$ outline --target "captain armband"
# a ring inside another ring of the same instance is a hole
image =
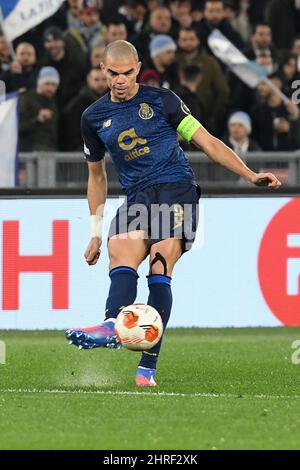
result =
[[[181,122],[177,128],[177,131],[183,139],[189,143],[191,140],[193,135],[196,131],[198,129],[202,127],[202,126],[198,120],[191,115],[187,115]]]

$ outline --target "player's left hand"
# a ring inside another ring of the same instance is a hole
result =
[[[257,186],[262,187],[267,187],[273,190],[275,190],[279,189],[282,184],[276,177],[276,176],[271,173],[256,173],[251,180],[251,182]]]

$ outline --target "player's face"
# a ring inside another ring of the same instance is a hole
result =
[[[133,55],[131,55],[121,60],[119,58],[118,60],[108,55],[105,64],[102,62],[101,67],[106,77],[108,86],[111,91],[112,97],[114,100],[121,101],[126,101],[136,94],[138,86],[136,81],[141,67],[141,63],[136,61]]]

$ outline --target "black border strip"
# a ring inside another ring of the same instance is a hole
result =
[[[283,187],[276,191],[265,190],[267,188],[244,188],[236,187],[228,188],[220,186],[219,188],[202,186],[202,197],[300,197],[300,187]],[[30,189],[26,188],[0,188],[0,199],[15,198],[68,198],[79,197],[86,198],[86,188],[34,188]],[[114,191],[110,190],[108,195],[117,197],[124,195],[118,190]]]

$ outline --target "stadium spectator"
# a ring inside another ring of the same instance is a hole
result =
[[[173,19],[182,27],[190,27],[193,21],[191,13],[192,9],[192,4],[191,0],[169,0],[168,3]]]
[[[147,4],[146,0],[126,0],[123,4],[118,11],[122,17],[127,29],[128,33],[130,39],[136,34],[140,33],[144,27],[147,15]]]
[[[235,30],[233,28],[229,22],[225,17],[224,5],[221,0],[206,0],[204,10],[204,15],[203,19],[199,22],[194,23],[197,30],[202,45],[208,49],[211,52],[207,42],[208,37],[215,28],[219,29],[238,49],[243,49],[245,45],[243,40],[239,33]]]
[[[106,39],[106,43],[108,44],[116,40],[127,40],[128,36],[126,25],[119,19],[115,19],[117,20],[112,20],[107,26]]]
[[[256,57],[255,62],[257,63],[266,69],[270,75],[271,74],[274,73],[276,69],[276,65],[273,60],[273,57],[267,53],[262,53]]]
[[[80,0],[68,0],[68,6],[66,16],[66,29],[79,28],[80,26],[79,11],[80,13]]]
[[[150,59],[147,64],[149,69],[155,70],[159,77],[160,81],[160,86],[167,88],[174,88],[178,82],[178,69],[177,65],[175,61],[175,52],[177,48],[175,41],[169,36],[165,35],[156,35],[150,42],[149,48],[150,50]]]
[[[254,32],[250,40],[250,46],[244,49],[244,54],[251,60],[255,61],[257,57],[266,56],[271,56],[275,63],[277,59],[277,54],[275,49],[272,43],[272,32],[270,27],[267,23],[261,22],[255,26]]]
[[[251,111],[254,134],[255,139],[264,151],[285,151],[300,149],[300,121],[299,117],[300,113],[299,108],[291,101],[288,105],[284,105],[280,96],[265,82],[261,82],[258,89],[262,101],[255,104]],[[271,78],[276,86],[281,90],[282,83],[279,77],[275,76]]]
[[[176,60],[179,65],[183,67],[187,65],[200,65],[203,72],[202,80],[197,89],[197,95],[202,105],[203,111],[203,118],[209,130],[215,133],[217,132],[217,121],[224,117],[229,100],[229,89],[218,62],[215,58],[208,54],[201,45],[200,41],[194,28],[180,28],[178,42],[179,50],[176,55]]]
[[[258,98],[258,94],[256,89],[251,88],[235,76],[235,75],[231,74],[229,80],[231,91],[231,109],[233,110],[238,109],[247,112],[252,108],[256,102]],[[255,62],[257,63],[266,69],[269,75],[273,74],[277,69],[277,65],[273,61],[272,55],[262,53],[256,57]]]
[[[106,78],[100,68],[95,69],[91,69],[87,76],[86,83],[80,91],[78,95],[73,98],[64,109],[63,114],[64,138],[65,146],[64,150],[69,151],[75,151],[82,150],[82,140],[80,130],[80,124],[81,116],[84,110],[107,92]]]
[[[238,31],[244,41],[247,42],[251,34],[251,27],[248,14],[249,4],[248,0],[242,0],[237,2],[233,0],[226,0],[224,3],[224,16],[230,23],[233,28]]]
[[[67,36],[73,39],[80,47],[84,53],[88,53],[92,49],[94,45],[105,40],[106,32],[106,26],[101,22],[100,17],[100,11],[97,6],[97,0],[82,0],[80,6],[79,14],[80,26],[77,28],[73,28],[69,29]]]
[[[55,97],[60,81],[59,75],[56,69],[52,67],[43,67],[39,73],[37,81],[37,89],[28,92],[20,97],[19,147],[20,151],[52,151],[58,149],[58,113],[56,105]]]
[[[47,53],[46,57],[42,60],[41,65],[55,67],[58,71],[60,75],[60,84],[57,96],[57,101],[61,110],[78,92],[85,80],[85,56],[78,47],[72,44],[64,38],[61,29],[54,27],[49,27],[44,34],[44,42]]]
[[[250,116],[247,113],[239,111],[231,115],[228,121],[228,137],[224,139],[224,143],[236,152],[241,158],[245,157],[245,154],[252,151],[259,151],[261,150],[259,146],[250,136],[252,132],[252,124]]]
[[[252,60],[265,67],[271,75],[276,70],[283,92],[290,98],[294,92],[293,82],[299,80],[300,62],[300,36],[295,36],[300,27],[299,16],[300,0],[223,0],[113,0],[67,0],[53,16],[15,40],[14,45],[17,53],[23,50],[24,60],[13,61],[4,37],[0,31],[0,79],[5,79],[8,91],[34,87],[38,67],[53,66],[59,71],[60,83],[56,96],[59,111],[68,109],[69,103],[80,99],[89,85],[84,85],[88,72],[95,68],[99,69],[105,45],[117,39],[127,38],[137,46],[143,66],[139,81],[154,86],[165,86],[174,89],[186,87],[177,71],[191,65],[199,65],[202,70],[202,79],[193,98],[201,104],[201,120],[212,133],[221,137],[226,125],[228,112],[240,111],[249,112],[257,106],[261,113],[271,112],[275,117],[275,129],[269,125],[265,135],[260,137],[269,149],[295,148],[297,121],[295,111],[284,106],[275,106],[276,98],[263,96],[266,89],[263,84],[255,91],[227,72],[222,74],[224,67],[217,59],[206,51],[207,36],[215,26]],[[163,35],[168,35],[167,49],[160,50],[153,38]],[[38,58],[38,66],[25,61],[34,47]],[[178,50],[174,59],[174,51],[169,38],[178,39]],[[254,26],[247,48],[244,43],[249,36],[249,24]],[[285,50],[278,50],[278,36],[284,43]],[[253,122],[254,132],[258,132],[258,117]],[[188,25],[193,21],[193,28],[181,26]],[[61,121],[59,132],[65,127]],[[150,42],[153,46],[150,58]],[[61,144],[66,144],[62,135]],[[60,30],[56,25],[64,25]],[[267,21],[272,18],[269,26]],[[274,44],[272,38],[273,28]]]
[[[156,87],[160,87],[160,78],[158,74],[155,70],[149,69],[147,69],[141,73],[139,79],[139,83],[150,86]]]
[[[169,35],[174,37],[174,31],[173,31],[171,14],[168,8],[163,6],[156,7],[150,14],[149,22],[141,32],[132,38],[132,42],[135,46],[139,54],[141,60],[145,63],[149,60],[149,45],[151,40],[157,35]]]
[[[202,125],[206,126],[204,119],[203,107],[196,93],[203,79],[203,73],[201,67],[198,65],[186,65],[179,71],[180,85],[174,88],[174,92],[181,98],[184,103],[188,108],[193,116],[200,121]]]
[[[298,36],[296,36],[293,42],[293,44],[291,52],[296,56],[297,56],[297,68],[299,73],[300,71],[300,35]]]
[[[227,0],[223,2],[224,4],[224,18],[230,22],[233,27],[232,22],[237,18],[238,12],[238,8],[236,4],[232,1],[231,0]]]
[[[78,28],[80,25],[79,15],[80,7],[81,0],[68,0],[62,3],[62,4],[55,14],[44,22],[44,30],[51,26],[56,26],[65,31],[71,28]]]
[[[105,48],[105,47],[104,43],[103,45],[99,45],[94,47],[91,52],[89,57],[90,65],[89,69],[92,68],[99,68],[100,64],[102,61]]]
[[[272,31],[274,44],[277,49],[291,49],[295,35],[300,33],[300,4],[299,0],[270,0],[266,7],[265,18],[267,22],[270,26]]]
[[[37,76],[36,59],[36,55],[34,47],[28,43],[20,43],[16,49],[16,55],[15,59],[10,66],[10,70],[4,73],[1,78],[6,83],[6,92],[19,91],[24,91],[29,90],[36,87],[36,82]]]
[[[0,74],[9,70],[10,69],[10,65],[12,61],[8,44],[7,43],[6,39],[3,33],[0,30]]]
[[[265,13],[266,7],[270,0],[245,0],[248,4],[248,14],[250,23],[254,28],[256,24],[257,24],[264,21],[265,19]]]
[[[287,97],[291,98],[294,91],[292,86],[294,81],[300,80],[300,74],[297,68],[297,61],[298,59],[296,55],[290,53],[286,53],[283,57],[279,66],[278,74],[281,79],[282,83],[282,90]]]

